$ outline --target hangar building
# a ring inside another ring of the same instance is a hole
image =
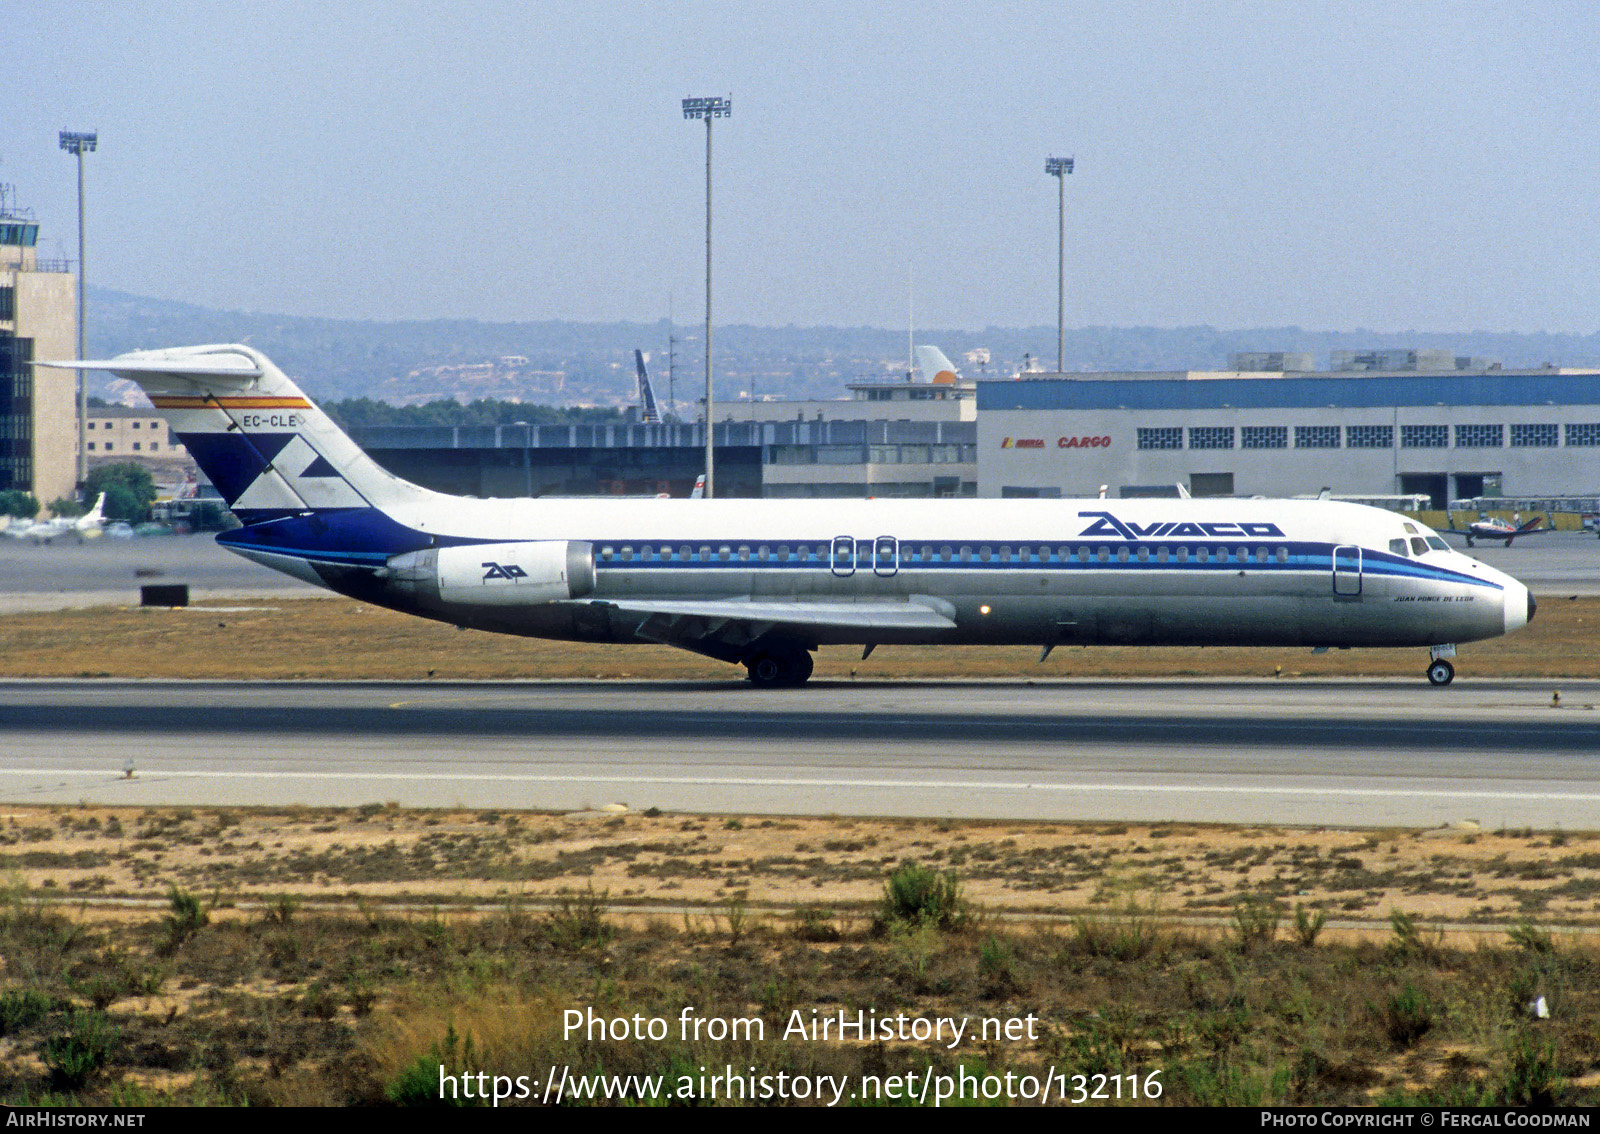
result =
[[[1591,494],[1600,486],[1600,371],[1555,368],[1501,369],[1479,358],[1454,360],[1451,369],[1425,352],[1341,352],[1332,371],[1243,370],[1051,375],[977,384],[978,495],[996,497],[1094,496],[1104,484],[1109,496],[1172,495],[1180,483],[1194,496],[1296,496],[1328,488],[1340,495],[1426,494],[1438,510],[1454,498]],[[1235,366],[1267,358],[1303,360],[1303,355],[1235,358]]]

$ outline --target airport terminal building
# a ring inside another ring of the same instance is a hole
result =
[[[1337,495],[1372,496],[1423,494],[1440,510],[1451,500],[1484,496],[1531,497],[1592,494],[1600,487],[1600,371],[1547,368],[1508,370],[1471,358],[1447,369],[1407,351],[1399,358],[1338,352],[1331,371],[1273,369],[1031,376],[977,385],[978,495],[993,497],[1095,496],[1104,485],[1108,496],[1174,495],[1181,484],[1193,496],[1297,496],[1329,488]],[[1304,356],[1278,356],[1277,360],[1309,365]],[[1259,364],[1260,355],[1234,361]]]

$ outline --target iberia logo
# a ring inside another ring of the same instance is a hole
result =
[[[1043,438],[1035,439],[1025,438],[1017,439],[1007,436],[1002,442],[1001,449],[1045,449],[1045,444]]]

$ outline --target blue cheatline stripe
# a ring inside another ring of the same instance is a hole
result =
[[[690,541],[592,540],[597,570],[671,571],[717,569],[756,571],[848,569],[859,575],[878,569],[900,571],[1050,572],[1075,573],[1095,571],[1202,572],[1331,573],[1334,544],[1194,544],[1072,543],[1070,556],[1022,559],[994,556],[989,560],[906,557],[880,563],[869,552],[838,561],[825,554],[831,544],[806,540],[809,547],[826,549],[807,558],[738,558],[738,548],[755,548],[760,542],[718,539],[714,542]],[[1501,590],[1501,585],[1447,568],[1364,548],[1361,574],[1463,584]],[[689,558],[652,553],[651,558],[605,558],[604,548],[668,545],[694,547]],[[1209,560],[1156,559],[1155,551],[1163,546],[1171,550],[1180,546],[1208,551]],[[1233,551],[1238,547],[1267,547],[1273,554],[1265,561],[1235,558]],[[1287,561],[1279,561],[1274,553],[1280,545],[1289,549]],[[1089,560],[1081,560],[1075,555],[1079,546],[1089,548]],[[949,540],[951,546],[982,546],[972,541]],[[711,547],[711,560],[698,558],[700,547]],[[1151,550],[1149,559],[1137,559],[1138,546]],[[1129,552],[1126,562],[1117,558],[1118,549]],[[1224,545],[1229,553],[1226,559],[1217,558]],[[1097,557],[1103,548],[1109,557],[1103,561]]]
[[[825,571],[843,576],[938,571],[1082,574],[1088,572],[1222,573],[1331,574],[1334,548],[1353,545],[1289,541],[1145,542],[1018,539],[963,540],[958,538],[896,541],[902,553],[894,560],[877,561],[876,540],[854,539],[847,559],[834,558],[835,539],[782,541],[720,537],[716,539],[592,539],[596,570],[670,572],[695,571]],[[307,546],[292,537],[281,544],[268,539],[247,542],[248,527],[219,540],[231,548],[336,565],[381,567],[391,555],[429,545],[429,536],[395,523],[373,509],[352,509],[344,514],[321,513],[328,523],[317,546]],[[1479,586],[1496,591],[1504,589],[1496,583],[1431,563],[1363,547],[1361,575]],[[995,554],[989,559],[922,559],[920,548],[1023,546],[1055,549],[1044,556],[1032,554],[1026,559]],[[369,548],[355,549],[325,546],[339,540],[340,520],[354,525]],[[808,556],[758,558],[761,546],[808,548]],[[438,546],[470,546],[504,541],[485,538],[438,537]],[[1180,562],[1175,553],[1179,547],[1208,553],[1206,562],[1192,555]],[[365,531],[365,521],[377,515],[384,518],[380,530]],[[671,554],[674,548],[690,548],[688,557]],[[1260,548],[1270,553],[1264,562],[1253,557]],[[1241,546],[1251,553],[1242,560],[1233,554]],[[629,558],[616,557],[616,549],[630,548]],[[1165,563],[1156,557],[1161,548],[1170,551]],[[1078,558],[1079,548],[1088,548],[1088,560]],[[1141,547],[1150,553],[1145,560],[1136,555]],[[1287,559],[1277,559],[1279,549],[1287,550]],[[648,558],[640,554],[645,546],[652,549]],[[1117,557],[1118,551],[1129,553],[1126,561]],[[699,558],[703,547],[711,558]],[[751,558],[739,558],[741,548]]]

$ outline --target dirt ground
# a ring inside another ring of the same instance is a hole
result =
[[[870,918],[890,872],[903,861],[956,872],[969,901],[992,914],[1078,916],[1141,910],[1168,919],[1230,919],[1240,901],[1271,897],[1286,915],[1297,905],[1326,912],[1331,926],[1387,928],[1394,909],[1431,924],[1504,928],[1524,920],[1573,930],[1600,925],[1600,835],[1479,830],[1471,827],[1379,832],[1167,824],[978,822],[691,816],[611,810],[567,814],[408,810],[373,803],[360,809],[304,808],[233,809],[62,807],[0,807],[0,875],[65,905],[162,904],[173,887],[206,896],[214,906],[256,908],[289,893],[301,901],[342,906],[548,905],[575,894],[601,894],[610,907],[646,915],[690,909],[697,915],[790,916],[794,911],[826,907],[830,916]]]
[[[569,644],[462,630],[340,598],[318,598],[265,603],[197,606],[182,609],[113,607],[0,616],[0,676],[252,679],[422,679],[594,678],[727,679],[742,673],[734,667],[668,647]],[[856,647],[826,647],[817,654],[816,675],[827,678],[959,677],[1356,676],[1420,676],[1428,658],[1423,650],[1347,650],[1314,655],[1304,648],[1062,647],[1040,665],[1038,647],[935,647],[883,646],[863,662]],[[1462,645],[1456,668],[1463,676],[1600,678],[1595,629],[1600,626],[1600,597],[1546,597],[1534,622],[1509,637]]]

